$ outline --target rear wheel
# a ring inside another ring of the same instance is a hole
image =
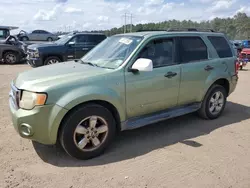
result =
[[[201,107],[199,111],[198,111],[200,116],[203,118],[208,119],[215,119],[219,117],[222,113],[224,110],[226,103],[227,97],[227,93],[224,87],[220,85],[213,85],[209,90],[206,95],[204,99]]]
[[[60,58],[59,58],[55,56],[51,56],[51,57],[46,58],[44,62],[45,65],[49,65],[54,64],[61,62]]]
[[[19,60],[18,61],[18,57],[17,53],[13,52],[6,52],[4,55],[3,60],[4,58],[4,63],[10,64],[14,64],[18,62]]]
[[[94,104],[90,104],[88,105],[80,107],[69,114],[66,119],[62,124],[60,135],[60,142],[65,151],[71,156],[80,159],[89,159],[101,155],[104,151],[110,144],[115,136],[116,128],[115,120],[112,115],[110,111],[102,106]]]
[[[24,36],[25,37],[21,37],[21,41],[28,41],[30,39],[28,37]]]

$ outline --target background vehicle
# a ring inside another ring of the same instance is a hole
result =
[[[2,62],[9,64],[14,64],[19,62],[25,60],[26,56],[25,50],[26,46],[25,44],[21,42],[14,36],[9,35],[5,40],[0,41],[0,60],[2,60]]]
[[[35,44],[29,45],[27,50],[28,58],[27,56],[28,62],[32,67],[36,67],[46,65],[52,64],[64,61],[72,60],[81,58],[84,55],[99,43],[105,39],[106,39],[106,35],[99,33],[68,33],[70,34],[66,35],[62,38],[52,43],[40,44]]]
[[[250,40],[242,40],[242,48],[250,48]]]
[[[242,70],[244,66],[245,67],[246,66],[249,61],[250,63],[250,48],[246,48],[242,49],[242,50],[239,55],[239,62],[240,70]]]
[[[98,45],[77,62],[73,61],[38,68],[20,74],[12,83],[10,106],[14,127],[22,137],[34,140],[44,144],[55,144],[58,140],[69,155],[81,159],[88,159],[100,155],[111,144],[117,131],[130,130],[160,121],[189,113],[196,112],[204,119],[216,119],[222,114],[226,104],[227,97],[234,91],[238,81],[236,61],[232,46],[222,33],[206,32],[185,32],[181,30],[172,32],[140,32],[111,36]]]
[[[233,47],[235,50],[236,55],[239,56],[240,53],[242,49],[242,45],[240,44],[243,44],[239,41],[231,41],[231,43],[233,46]]]
[[[47,31],[43,30],[35,30],[30,33],[24,32],[26,31],[21,30],[19,34],[17,36],[19,40],[24,41],[29,41],[27,40],[34,41],[54,41],[58,39],[58,36]]]
[[[10,26],[0,26],[0,40],[5,40],[10,34],[10,30],[17,29],[18,29],[18,27]]]

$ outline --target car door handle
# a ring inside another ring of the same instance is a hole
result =
[[[215,68],[209,65],[207,65],[204,69],[205,71],[209,71],[214,69]]]
[[[177,75],[177,73],[173,72],[169,72],[163,76],[166,76],[164,77],[171,78]]]
[[[89,50],[89,48],[82,48],[82,50]]]

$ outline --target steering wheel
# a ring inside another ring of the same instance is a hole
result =
[[[6,44],[8,44],[17,43],[17,39],[13,36],[11,36],[11,35],[7,37],[6,40]],[[14,39],[13,43],[12,40],[12,39]]]

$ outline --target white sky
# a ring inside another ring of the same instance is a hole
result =
[[[238,12],[245,12],[250,16],[250,0],[126,0],[45,0],[0,0],[0,10],[1,14],[0,21],[0,25],[8,25],[19,26],[18,33],[20,29],[23,29],[29,31],[36,29],[44,29],[49,31],[66,30],[64,29],[71,30],[77,29],[82,30],[107,29],[114,27],[120,27],[124,22],[124,18],[121,17],[125,12],[134,14],[133,23],[143,23],[164,21],[170,19],[178,19],[176,20],[190,19],[195,21],[208,20],[217,16],[220,17],[229,17],[234,15]]]

